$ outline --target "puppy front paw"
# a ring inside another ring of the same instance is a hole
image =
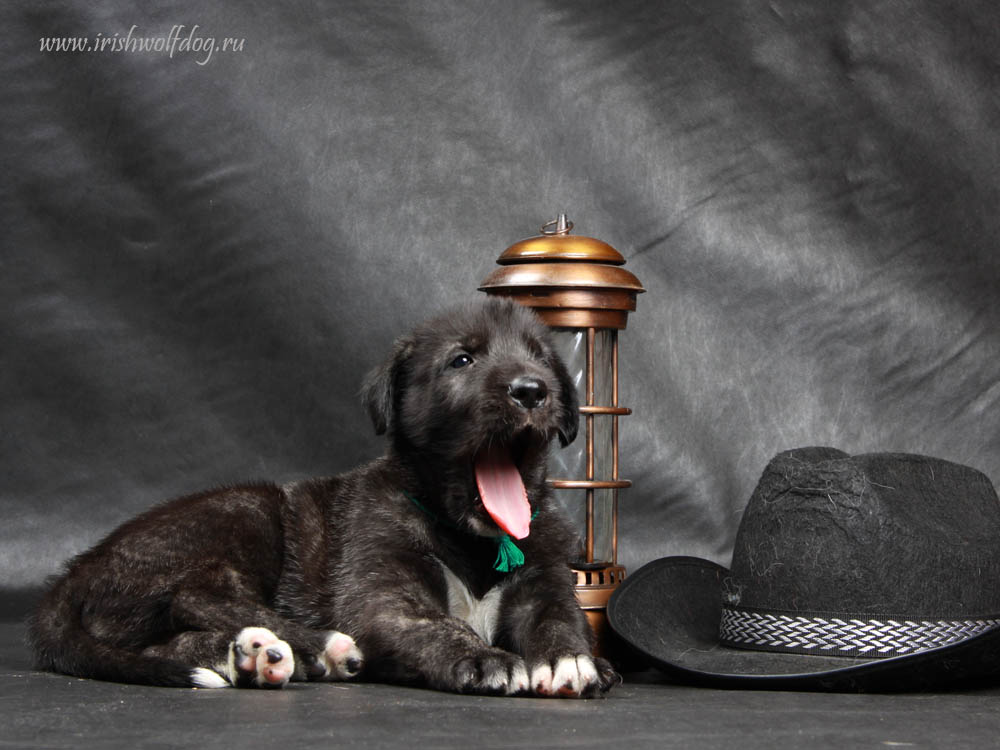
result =
[[[530,679],[531,691],[537,695],[553,697],[591,697],[604,692],[620,682],[620,678],[607,661],[584,654],[559,657],[552,661],[537,662],[531,669]]]
[[[269,630],[259,627],[247,627],[240,631],[230,646],[229,668],[231,683],[238,687],[256,687],[283,688],[294,674],[295,664],[291,647]]]
[[[467,656],[456,662],[453,668],[453,688],[458,692],[491,695],[512,695],[527,691],[529,686],[528,671],[522,658],[514,654],[498,649],[492,649],[483,653]]]

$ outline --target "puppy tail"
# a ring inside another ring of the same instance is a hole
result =
[[[92,635],[83,624],[81,602],[73,594],[67,581],[63,580],[49,590],[27,622],[27,642],[34,655],[36,668],[79,677],[126,683],[176,687],[197,687],[195,671],[191,667],[170,659],[148,656],[103,643]]]

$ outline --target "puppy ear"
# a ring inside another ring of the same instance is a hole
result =
[[[384,434],[393,422],[395,410],[396,399],[399,392],[400,381],[404,366],[413,349],[414,343],[411,339],[405,337],[395,340],[391,354],[382,364],[368,373],[361,388],[362,401],[378,435]]]
[[[551,367],[559,383],[560,389],[560,411],[558,419],[558,433],[561,446],[565,447],[574,441],[577,435],[579,424],[579,399],[577,389],[567,369],[561,359],[553,353],[550,357]]]

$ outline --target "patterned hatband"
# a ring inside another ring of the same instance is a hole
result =
[[[906,619],[895,617],[870,617],[804,616],[733,609],[724,606],[720,628],[720,640],[723,645],[747,649],[822,655],[885,657],[905,655],[962,641],[1000,625],[1000,618],[949,620]]]

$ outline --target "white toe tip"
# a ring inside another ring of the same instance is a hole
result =
[[[210,689],[219,688],[230,687],[230,683],[222,676],[214,670],[205,668],[197,668],[191,671],[190,677],[193,687]]]

